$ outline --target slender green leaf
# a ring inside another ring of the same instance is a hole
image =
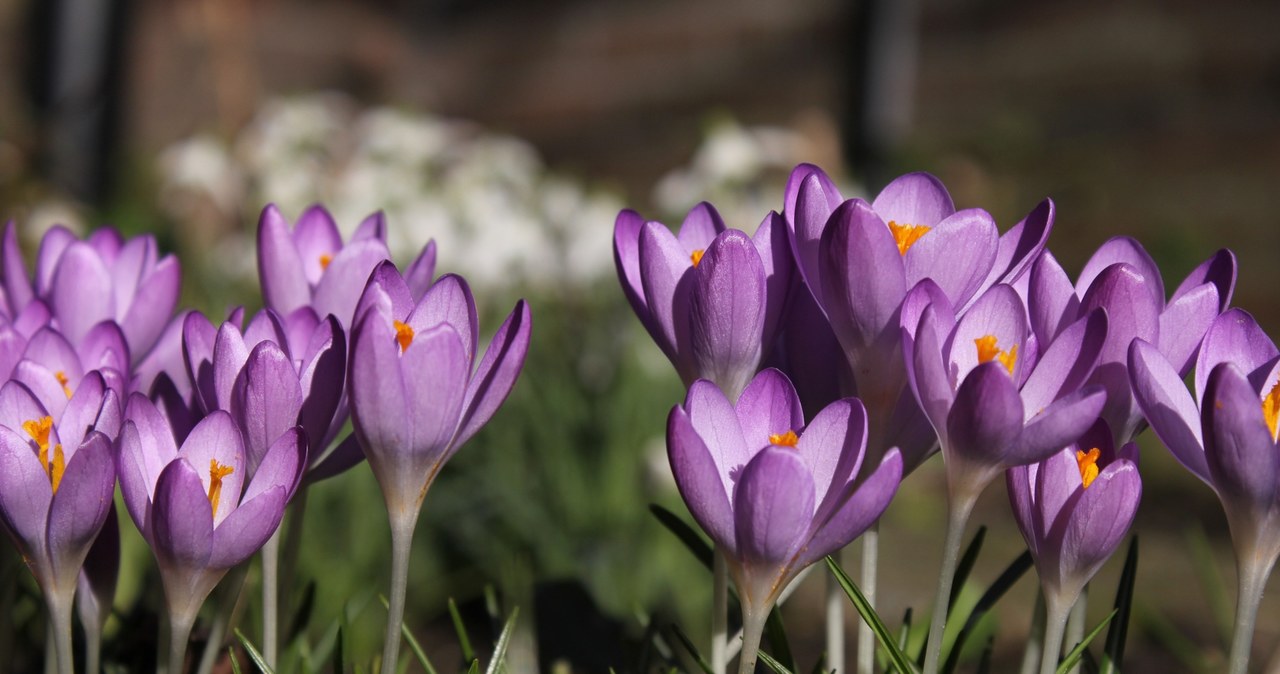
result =
[[[694,660],[697,665],[704,674],[716,674],[697,649],[692,642],[677,624],[672,624],[671,628],[678,641],[679,641]]]
[[[468,670],[468,674],[479,674],[479,666],[480,664],[478,659],[473,659]]]
[[[427,674],[437,674],[417,639],[414,637],[407,624],[402,623],[401,628],[402,635],[406,640],[418,661]],[[389,603],[387,598],[380,593],[378,596],[385,609],[389,609]]]
[[[1214,560],[1213,549],[1202,527],[1198,526],[1188,529],[1187,536],[1192,564],[1197,577],[1205,591],[1210,614],[1225,650],[1231,641],[1234,621],[1233,602]]]
[[[913,609],[909,606],[904,613],[902,624],[899,632],[898,643],[899,650],[900,648],[905,654],[913,620]]]
[[[1131,540],[1118,586],[1114,606],[1118,612],[1108,631],[1103,654],[1103,660],[1099,670],[1100,674],[1117,674],[1122,664],[1132,606],[1138,558],[1138,536],[1134,535]]]
[[[316,584],[313,579],[307,583],[302,594],[302,598],[297,609],[292,615],[285,635],[286,643],[291,643],[300,635],[310,621],[314,607]]]
[[[273,670],[269,667],[261,654],[241,631],[237,628],[234,632],[249,657],[258,668],[261,674],[274,674]]]
[[[982,595],[966,619],[952,646],[941,671],[945,674],[949,674],[955,670],[964,646],[982,618],[1026,572],[1034,564],[1030,551],[1024,551],[1004,570]]]
[[[838,564],[835,559],[828,555],[825,560],[828,566],[862,618],[874,632],[882,647],[888,651],[890,663],[900,674],[913,674],[916,670],[915,666],[911,663],[897,646],[896,642],[882,621],[861,592]]]
[[[792,670],[787,667],[782,663],[762,650],[758,652],[758,658],[777,674],[793,674]]]
[[[228,646],[228,655],[231,665],[233,674],[241,674],[240,666],[233,647]]]
[[[449,598],[448,603],[448,608],[458,639],[459,644],[464,662],[470,662],[476,659],[474,650],[457,606],[453,598]]]
[[[338,626],[337,636],[334,647],[333,656],[333,665],[335,674],[343,674],[347,671],[346,668],[344,642],[345,636],[345,620],[343,620],[343,625]]]
[[[504,668],[505,659],[511,638],[518,615],[518,606],[513,610],[498,638],[494,650],[491,660],[485,674],[496,674]]]
[[[827,670],[826,665],[826,654],[824,651],[815,663],[815,665],[809,674],[833,674],[835,670]]]
[[[1091,642],[1116,615],[1118,610],[1114,608],[1095,628],[1088,633],[1080,643],[1076,644],[1062,661],[1056,671],[1056,674],[1067,674],[1081,659],[1082,655]]]
[[[989,636],[979,659],[977,670],[978,674],[987,674],[990,670],[994,646],[994,636]]]
[[[675,535],[694,555],[701,563],[709,569],[713,567],[713,549],[699,534],[682,519],[669,510],[657,504],[650,503],[650,510],[660,523]]]
[[[796,664],[789,643],[779,610],[775,607],[768,615],[765,626],[765,634],[768,639],[771,651],[776,654],[775,659],[790,672],[795,672]]]
[[[985,537],[987,529],[985,525],[980,525],[959,561],[956,568],[948,601],[948,619],[950,619],[956,603],[980,553]]]

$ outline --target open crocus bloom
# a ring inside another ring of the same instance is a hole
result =
[[[1134,442],[1117,449],[1112,444],[1112,436],[1104,421],[1100,421],[1075,443],[1038,463],[1012,468],[1006,474],[1008,490],[1018,526],[1032,554],[1045,596],[1068,607],[1074,604],[1084,586],[1116,549],[1132,523],[1141,497],[1141,480],[1137,469],[1138,451]]]
[[[128,349],[123,332],[113,321],[105,321],[95,326],[81,341],[80,348],[75,348],[62,334],[50,327],[37,331],[26,344],[21,359],[13,369],[12,378],[23,383],[55,418],[59,417],[88,372],[96,372],[104,384],[113,391],[115,404],[120,404],[126,393],[129,362]]]
[[[334,315],[345,329],[352,325],[353,312],[370,273],[377,264],[390,258],[386,243],[386,226],[381,212],[370,215],[360,224],[350,241],[344,244],[336,224],[326,209],[318,205],[308,208],[292,227],[274,205],[267,205],[260,216],[258,232],[258,265],[264,305],[285,316],[304,306],[312,306],[319,316]]]
[[[1094,309],[1106,308],[1109,320],[1108,336],[1090,382],[1105,386],[1109,397],[1103,413],[1119,445],[1129,440],[1141,430],[1142,416],[1130,390],[1127,362],[1129,346],[1136,337],[1154,345],[1182,376],[1190,371],[1202,339],[1213,319],[1228,306],[1236,278],[1235,256],[1224,248],[1199,265],[1182,281],[1166,304],[1163,280],[1157,266],[1138,242],[1128,237],[1116,237],[1103,244],[1087,262],[1074,285],[1052,255],[1046,251],[1033,265],[1027,292],[1027,304],[1032,330],[1040,342],[1051,342],[1062,329]]]
[[[160,568],[171,613],[192,617],[226,571],[253,555],[267,540],[281,521],[285,506],[300,480],[306,449],[304,434],[296,429],[286,432],[271,446],[250,481],[247,475],[247,460],[240,432],[229,414],[218,409],[199,422],[179,448],[166,420],[148,399],[136,393],[130,399],[118,444],[121,490],[131,517],[153,550]]]
[[[768,368],[755,376],[734,405],[711,381],[699,380],[690,387],[684,405],[675,407],[669,416],[667,437],[669,457],[678,488],[696,521],[707,532],[727,561],[746,613],[763,620],[781,591],[805,567],[848,544],[879,518],[896,492],[902,475],[902,459],[896,450],[890,451],[869,476],[863,476],[855,490],[866,444],[866,414],[857,399],[838,400],[820,411],[806,428],[799,400],[785,374]]]
[[[676,235],[656,220],[647,222],[636,212],[624,209],[615,222],[614,253],[621,286],[638,317],[687,385],[700,377],[714,381],[735,397],[758,369],[773,343],[791,280],[791,261],[781,217],[771,212],[752,236],[726,227],[714,208],[704,202],[690,211]]]
[[[522,367],[528,347],[531,326],[528,306],[522,299],[499,328],[476,368],[478,327],[475,304],[466,282],[460,276],[444,275],[415,302],[409,285],[389,261],[376,267],[358,307],[349,364],[349,394],[354,429],[393,515],[417,514],[427,490],[442,465],[491,418],[511,390]]]
[[[1013,288],[999,283],[983,294],[957,322],[945,296],[928,280],[915,288],[904,306],[903,319],[920,316],[914,332],[904,325],[903,340],[908,378],[923,411],[937,433],[947,466],[949,484],[980,491],[995,475],[1009,467],[1038,462],[1075,440],[1094,424],[1106,397],[1100,386],[1082,387],[1092,370],[1107,333],[1106,311],[1097,310],[1066,328],[1046,350],[1031,337],[1022,303]]]

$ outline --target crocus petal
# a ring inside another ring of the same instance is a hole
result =
[[[922,225],[933,227],[955,212],[954,204],[947,190],[937,178],[925,172],[916,172],[897,177],[885,187],[870,206],[887,222],[892,220],[904,225]]]
[[[1052,453],[1074,442],[1096,422],[1106,400],[1106,392],[1098,386],[1088,386],[1058,399],[1042,411],[1029,419],[1016,445],[1006,454],[1005,463],[1010,466],[1038,462],[1043,460]]]
[[[736,554],[733,518],[726,483],[721,476],[722,470],[696,430],[685,411],[677,406],[672,409],[668,419],[667,438],[668,456],[676,485],[695,520],[718,546],[726,547],[726,554]]]
[[[291,234],[291,238],[301,261],[303,273],[308,283],[314,287],[325,272],[325,265],[322,261],[322,256],[329,256],[330,260],[344,247],[336,224],[327,210],[322,205],[311,205],[299,216]]]
[[[353,467],[366,458],[354,433],[350,433],[329,452],[311,460],[312,468],[307,474],[308,482],[314,482],[338,475]],[[316,447],[317,453],[324,448]]]
[[[1077,585],[1071,590],[1077,590],[1090,579],[1118,547],[1133,521],[1141,496],[1141,481],[1136,466],[1128,462],[1117,462],[1103,470],[1088,489],[1084,489],[1072,512],[1062,541],[1061,566],[1065,582]]]
[[[907,289],[902,258],[890,232],[878,215],[863,201],[855,199],[844,203],[834,212],[823,234],[820,246],[821,281],[823,285],[824,308],[845,351],[858,354],[875,342],[888,327],[897,330],[896,315]]]
[[[1000,237],[998,254],[983,288],[999,283],[1012,283],[1024,277],[1025,273],[1040,256],[1045,247],[1055,219],[1055,203],[1047,197],[1022,219]]]
[[[942,336],[946,326],[939,324],[938,313],[931,304],[925,309],[915,332],[911,360],[906,363],[909,383],[923,412],[945,444],[946,417],[953,404],[955,394],[942,352]]]
[[[368,310],[377,309],[388,321],[405,319],[415,307],[415,301],[408,285],[393,263],[385,261],[374,268],[357,305],[354,315],[355,320],[349,325],[353,327],[361,321]]]
[[[288,223],[273,203],[264,208],[259,220],[257,239],[258,266],[264,304],[286,314],[311,302],[311,291],[303,269],[303,262],[293,241]]]
[[[1092,373],[1107,335],[1108,318],[1105,309],[1095,309],[1065,328],[1053,342],[1038,362],[1021,389],[1023,401],[1028,415],[1033,415],[1046,407],[1055,400],[1083,386]]]
[[[201,312],[191,311],[183,322],[182,343],[184,361],[189,379],[193,384],[197,400],[206,412],[217,408],[218,399],[213,366],[213,354],[218,331],[209,320]]]
[[[770,447],[758,453],[743,469],[733,496],[735,527],[738,553],[746,563],[764,568],[779,566],[787,561],[810,528],[814,511],[814,487],[812,477],[795,451],[788,448]]]
[[[7,297],[10,309],[14,313],[21,311],[35,296],[31,285],[18,241],[15,223],[11,220],[6,224],[2,242],[0,242],[0,264],[3,270],[4,293]]]
[[[1214,485],[1225,505],[1248,512],[1264,513],[1273,507],[1277,488],[1277,469],[1280,462],[1273,439],[1265,423],[1258,393],[1236,366],[1230,363],[1220,363],[1210,373],[1201,410],[1207,465]]]
[[[101,258],[85,242],[76,242],[67,247],[60,259],[51,292],[52,308],[64,335],[74,344],[78,343],[91,327],[101,321],[115,318],[116,309],[112,292],[111,277]]]
[[[93,430],[102,410],[107,390],[101,375],[96,372],[90,372],[82,381],[71,398],[67,401],[61,417],[58,421],[58,433],[67,451],[79,446],[89,432]],[[113,433],[109,438],[114,439]]]
[[[157,482],[152,511],[153,542],[157,556],[183,567],[201,569],[206,567],[210,558],[214,525],[209,500],[197,469],[185,460],[179,459],[170,463],[161,474]]]
[[[110,368],[122,372],[129,372],[131,363],[128,340],[116,321],[104,321],[91,328],[82,341],[78,350],[81,362],[86,370]]]
[[[1256,379],[1256,371],[1272,361],[1280,352],[1270,338],[1261,328],[1249,313],[1235,307],[1223,313],[1214,320],[1204,337],[1196,363],[1194,381],[1197,401],[1203,399],[1208,375],[1219,362],[1230,362],[1236,364],[1259,389],[1263,382]]]
[[[454,274],[446,274],[433,284],[404,322],[417,331],[423,331],[440,324],[446,324],[452,327],[462,341],[467,362],[473,362],[477,344],[477,318],[475,304],[471,291],[464,278]]]
[[[971,369],[979,365],[979,355],[976,341],[990,335],[996,338],[996,348],[1010,354],[1015,346],[1018,350],[1012,374],[1015,381],[1021,381],[1021,374],[1026,369],[1027,329],[1025,309],[1018,294],[1009,285],[997,285],[986,291],[959,320],[952,333],[946,359],[951,365],[953,381],[961,381]]]
[[[1191,370],[1197,351],[1205,333],[1219,313],[1218,288],[1210,282],[1189,290],[1170,302],[1159,317],[1158,346],[1180,373],[1185,374]]]
[[[999,244],[998,228],[990,214],[980,209],[965,209],[945,218],[911,246],[903,256],[907,285],[913,286],[924,278],[932,278],[946,294],[954,306],[963,306],[973,296],[987,276],[995,260]]]
[[[181,280],[181,271],[177,259],[171,255],[162,259],[141,282],[121,320],[120,324],[132,353],[145,354],[150,350],[163,331],[177,304]],[[122,306],[117,306],[117,310],[123,310]]]
[[[212,514],[212,527],[220,524],[235,507],[239,501],[247,470],[245,453],[241,434],[228,412],[219,410],[210,414],[197,424],[181,447],[175,460],[170,465],[186,461],[198,475],[203,495],[207,495],[211,486],[211,470],[213,462],[231,468],[231,472],[221,477],[221,493],[217,512]],[[154,502],[160,502],[159,485]],[[165,476],[163,471],[158,482],[163,482]]]
[[[425,460],[425,466],[434,463],[448,447],[458,428],[470,366],[461,338],[450,325],[441,324],[415,336],[411,345],[403,353],[400,361],[406,397],[405,405],[411,416],[405,420],[412,428],[408,445],[400,450]]]
[[[305,463],[308,449],[305,432],[294,426],[282,433],[271,445],[265,453],[262,461],[240,499],[243,504],[255,499],[261,494],[275,487],[282,487],[285,491],[285,500],[291,498],[300,480]]]
[[[102,527],[112,503],[116,472],[110,441],[103,434],[91,433],[68,461],[58,491],[54,494],[49,508],[47,538],[49,548],[55,567],[62,567],[55,573],[70,572],[77,573],[90,546]]]
[[[451,444],[456,449],[473,436],[493,415],[512,390],[523,366],[528,350],[531,331],[531,317],[527,303],[522,298],[494,335],[466,389],[463,412],[458,432]]]
[[[717,211],[710,203],[702,202],[693,207],[688,213],[680,226],[677,238],[681,245],[689,252],[700,249],[706,249],[716,237],[727,229],[723,220]]]
[[[27,342],[19,333],[8,326],[0,326],[0,376],[5,380],[10,378],[14,367],[21,358]]]
[[[733,485],[739,477],[738,473],[755,452],[745,443],[737,412],[722,391],[708,380],[698,380],[689,388],[683,407],[693,427],[705,445],[719,471],[726,492],[731,498],[733,491]],[[765,445],[761,442],[757,447]]]
[[[227,569],[243,562],[259,550],[276,530],[283,516],[288,490],[277,484],[264,493],[241,504],[212,532],[211,551],[206,566],[213,569]]]
[[[689,344],[689,296],[693,282],[692,275],[693,266],[690,254],[661,223],[649,222],[642,227],[639,242],[641,279],[644,293],[652,321],[657,330],[652,333],[655,340],[685,379],[693,372]]]
[[[407,445],[409,433],[405,391],[396,334],[388,320],[374,312],[366,313],[353,332],[353,345],[348,367],[348,376],[352,418],[355,430],[367,455],[390,454],[398,451]]]
[[[353,242],[365,239],[376,239],[385,243],[387,239],[387,228],[385,215],[383,211],[378,210],[365,217],[358,225],[350,240]]]
[[[17,540],[22,542],[26,553],[44,550],[47,518],[53,494],[49,479],[27,439],[7,427],[0,427],[0,515]]]
[[[692,356],[699,375],[714,381],[734,397],[744,388],[757,369],[761,356],[765,311],[765,284],[764,269],[754,245],[743,233],[730,229],[716,238],[706,250],[699,266],[693,272],[693,282],[690,294],[690,327]]]
[[[625,209],[620,212],[615,221],[613,241],[613,253],[620,284],[627,299],[642,324],[652,332],[649,313],[641,278],[639,243],[640,233],[645,221],[635,210]]]
[[[770,367],[757,374],[743,391],[737,402],[736,412],[743,435],[749,449],[757,449],[771,444],[770,435],[782,435],[789,431],[800,432],[804,426],[804,418],[799,399],[785,374]]]
[[[299,381],[304,395],[299,420],[315,447],[317,455],[324,449],[344,419],[334,420],[341,402],[344,417],[347,410],[343,401],[346,367],[347,344],[344,332],[334,316],[329,316],[313,332],[303,358]]]
[[[351,325],[356,307],[362,292],[374,269],[383,261],[389,259],[390,255],[385,244],[379,239],[366,239],[351,242],[335,255],[315,289],[312,304],[319,315],[333,314],[344,325]]]
[[[777,214],[771,211],[764,219],[751,238],[763,265],[765,282],[765,312],[762,344],[773,344],[777,336],[781,321],[794,277],[794,260],[787,239],[786,222]]]
[[[881,517],[896,493],[903,475],[903,462],[896,448],[890,450],[875,471],[859,485],[853,493],[825,524],[821,524],[805,549],[797,566],[805,566],[843,547],[856,538]]]
[[[1097,249],[1086,263],[1077,280],[1075,293],[1083,298],[1105,269],[1116,264],[1126,264],[1133,268],[1136,274],[1146,279],[1146,290],[1149,294],[1151,302],[1158,308],[1163,306],[1165,299],[1163,283],[1158,267],[1140,243],[1131,237],[1121,236],[1110,239]]]
[[[61,419],[68,399],[54,371],[30,360],[23,360],[18,363],[12,374],[12,380],[23,384],[36,398],[39,402],[41,407],[53,418],[55,422]]]
[[[45,233],[42,237],[37,254],[35,269],[35,293],[37,297],[48,298],[53,287],[55,274],[61,257],[67,248],[77,240],[77,236],[64,226],[56,225]]]
[[[1050,251],[1043,251],[1031,269],[1027,307],[1033,332],[1041,343],[1050,344],[1057,338],[1058,334],[1079,315],[1079,299],[1069,278]]]
[[[14,380],[9,380],[0,386],[0,426],[6,427],[16,432],[21,432],[22,424],[30,420],[38,420],[48,414],[37,398],[26,385]]]
[[[1033,496],[1038,464],[1011,467],[1006,472],[1006,490],[1010,498],[1012,512],[1016,523],[1034,559],[1040,559],[1041,530],[1037,526],[1037,512]]]
[[[1129,344],[1136,337],[1155,343],[1159,334],[1159,315],[1164,299],[1153,299],[1151,285],[1159,285],[1157,272],[1149,271],[1144,274],[1137,268],[1125,263],[1116,263],[1100,272],[1082,299],[1081,311],[1088,311],[1098,307],[1106,308],[1108,316],[1108,332],[1095,370],[1089,381],[1104,386],[1107,390],[1107,403],[1102,413],[1118,438],[1132,438],[1140,421],[1138,410],[1130,392],[1127,370],[1125,366]]]
[[[820,168],[807,164],[801,164],[794,169],[787,183],[784,216],[788,224],[790,241],[802,277],[820,305],[822,305],[820,273],[820,242],[828,219],[843,200],[834,184]]]
[[[867,433],[867,420],[865,408],[855,397],[836,401],[822,410],[805,429],[796,446],[798,454],[813,477],[817,504],[815,521],[824,523],[845,496],[844,487],[857,477],[863,459]]]
[[[287,355],[274,343],[262,342],[252,350],[236,383],[231,399],[230,411],[243,433],[249,473],[254,474],[270,446],[284,433],[298,424],[304,396],[294,366]]]
[[[249,355],[251,346],[246,344],[244,338],[237,327],[230,323],[224,323],[218,330],[212,354],[212,370],[215,399],[215,406],[209,411],[218,410],[226,411],[231,409],[231,399],[235,384]]]
[[[1007,455],[1013,449],[1023,425],[1023,405],[1015,385],[1002,364],[994,361],[976,366],[962,381],[956,392],[955,401],[947,417],[946,439],[943,450],[948,462],[953,462],[955,457],[965,464],[1001,468],[1030,461],[1006,462]]]
[[[1136,338],[1130,349],[1128,363],[1133,393],[1142,411],[1155,433],[1180,463],[1207,484],[1212,483],[1205,457],[1197,407],[1181,378],[1155,346]]]
[[[943,290],[931,279],[926,278],[917,283],[907,294],[903,301],[900,313],[900,324],[904,331],[904,355],[913,352],[909,347],[913,340],[925,308],[932,304],[939,326],[945,326],[944,335],[956,324],[956,316],[952,304]]]
[[[1177,301],[1184,294],[1204,283],[1209,283],[1215,286],[1219,300],[1218,313],[1225,311],[1229,305],[1235,286],[1237,270],[1237,260],[1233,252],[1225,248],[1219,250],[1195,268],[1179,285],[1170,299],[1170,303]]]
[[[436,244],[433,239],[428,241],[422,250],[406,269],[404,273],[405,280],[415,301],[420,300],[434,281],[437,258]]]
[[[792,286],[787,303],[787,317],[780,330],[786,363],[786,369],[809,417],[841,396],[843,390],[852,390],[853,377],[842,349],[825,316],[806,286],[801,282]]]

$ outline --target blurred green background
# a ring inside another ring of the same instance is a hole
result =
[[[648,512],[651,501],[685,514],[670,481],[662,438],[667,411],[683,397],[679,382],[617,291],[610,248],[613,217],[624,206],[673,224],[696,200],[711,199],[732,226],[749,229],[780,202],[787,169],[798,161],[816,162],[841,178],[849,194],[869,194],[896,172],[927,169],[944,180],[959,207],[984,206],[1006,228],[1047,195],[1059,206],[1051,248],[1071,274],[1110,235],[1137,236],[1161,265],[1167,289],[1218,247],[1232,247],[1241,262],[1235,301],[1280,335],[1280,47],[1278,3],[928,1],[899,3],[582,0],[376,0],[13,1],[0,4],[0,215],[17,220],[28,251],[52,222],[153,232],[183,260],[185,303],[215,314],[232,304],[258,305],[251,239],[259,209],[272,200],[291,218],[313,200],[326,202],[347,232],[371,210],[386,209],[398,262],[408,261],[429,238],[439,243],[440,267],[471,278],[489,331],[522,295],[532,303],[535,337],[521,382],[489,427],[454,458],[427,498],[415,545],[407,623],[444,669],[459,658],[445,600],[456,598],[481,643],[495,636],[482,604],[486,585],[520,610],[525,662],[587,671],[622,668],[651,617],[679,621],[701,642],[710,578]],[[1150,435],[1143,437],[1145,496],[1135,529],[1143,539],[1130,651],[1134,671],[1216,671],[1222,664],[1221,597],[1195,568],[1202,549],[1228,589],[1235,585],[1225,521],[1211,492],[1188,475]],[[385,592],[389,535],[373,476],[362,466],[311,489],[294,598],[315,582],[310,618],[290,657],[321,642],[347,605],[351,651],[367,659],[377,651],[384,613],[369,593]],[[940,554],[944,483],[936,459],[910,478],[889,510],[883,530],[882,613],[894,623],[907,605],[927,606]],[[155,583],[149,554],[128,522],[125,572],[105,652],[126,664],[154,638]],[[989,583],[1022,548],[1000,484],[985,494],[974,520],[992,528],[974,580]],[[811,577],[783,611],[803,667],[820,652],[820,581]],[[1035,587],[1028,576],[997,611],[996,657],[1008,663],[1019,655]],[[1264,600],[1255,641],[1255,664],[1279,663],[1280,604]],[[10,565],[20,584],[12,618],[39,644],[30,579]],[[1104,616],[1119,570],[1114,559],[1097,580],[1090,618]],[[40,655],[24,651],[7,665],[18,671]],[[241,623],[256,634],[252,601]]]

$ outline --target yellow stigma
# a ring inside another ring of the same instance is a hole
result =
[[[211,506],[212,513],[215,518],[218,510],[222,486],[222,480],[234,472],[233,467],[219,464],[216,459],[211,459],[210,464],[210,483],[208,495]]]
[[[23,422],[22,427],[36,442],[38,446],[38,460],[49,478],[54,493],[56,493],[65,470],[65,458],[61,444],[53,446],[52,457],[50,457],[49,437],[52,426],[52,417],[46,416],[38,420],[30,420]]]
[[[1262,407],[1265,421],[1270,431],[1273,441],[1277,438],[1277,433],[1278,421],[1280,421],[1280,380],[1271,389],[1266,397],[1262,400]]]
[[[63,371],[55,371],[54,376],[61,386],[68,400],[72,397],[72,391],[68,384],[69,380]]]
[[[979,363],[985,363],[997,359],[1003,364],[1011,376],[1016,364],[1018,345],[1014,344],[1009,350],[1003,351],[998,348],[997,339],[992,335],[985,335],[974,340],[977,350]]]
[[[52,427],[52,419],[49,415],[37,420],[29,420],[23,422],[22,427],[37,443],[41,452],[47,452],[49,440],[50,431]]]
[[[697,268],[699,264],[704,255],[705,251],[704,249],[697,249],[692,252],[690,256],[693,267]]]
[[[1097,448],[1092,448],[1086,452],[1077,450],[1076,455],[1077,464],[1082,478],[1083,487],[1087,489],[1097,477],[1099,473],[1099,468],[1096,464],[1100,457],[1100,450]]]
[[[319,263],[323,271],[328,269],[327,268],[330,264],[332,262],[333,256],[329,254],[321,254],[319,257]]]
[[[893,235],[901,256],[905,256],[908,249],[917,241],[931,230],[931,227],[923,225],[899,224],[895,221],[890,220],[888,225]]]
[[[770,434],[769,441],[771,445],[791,447],[796,447],[799,439],[794,430],[788,430],[784,433],[780,434]]]
[[[413,340],[415,332],[409,325],[397,320],[393,322],[396,332],[395,338],[400,347],[402,353],[407,350]]]

